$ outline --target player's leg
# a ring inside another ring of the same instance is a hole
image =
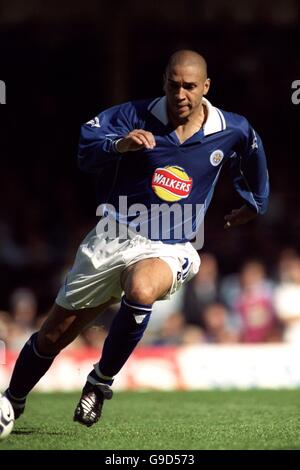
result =
[[[105,341],[101,359],[99,363],[98,369],[102,375],[111,379],[117,374],[127,360],[135,347],[142,337],[149,321],[153,303],[158,299],[163,297],[171,288],[173,281],[173,274],[168,264],[164,261],[158,258],[151,258],[140,261],[129,267],[123,274],[122,279],[122,283],[125,294],[122,299],[121,307],[112,324],[108,335]]]
[[[42,355],[56,355],[64,348],[68,345],[75,339],[85,326],[92,322],[97,316],[111,305],[117,301],[112,299],[103,304],[93,308],[87,308],[76,310],[72,310],[66,309],[55,303],[50,313],[38,333],[37,340],[37,348]]]
[[[8,399],[11,401],[15,411],[16,419],[24,410],[26,398],[28,394],[50,367],[53,361],[60,351],[74,340],[85,326],[93,320],[113,302],[110,301],[97,308],[76,310],[68,310],[56,304],[52,307],[46,320],[39,331],[33,334],[26,343],[20,353],[15,365],[9,386],[5,393]]]
[[[171,289],[173,282],[173,274],[169,265],[164,261],[158,258],[150,258],[138,262],[126,269],[123,273],[121,281],[125,295],[123,296],[120,309],[114,319],[107,337],[104,343],[101,360],[89,374],[79,402],[75,411],[74,420],[89,426],[97,422],[100,417],[104,397],[109,399],[113,396],[110,387],[113,382],[113,378],[121,369],[142,337],[149,321],[153,302],[162,297]]]

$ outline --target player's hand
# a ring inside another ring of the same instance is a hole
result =
[[[123,153],[130,151],[136,151],[143,148],[149,149],[153,149],[156,144],[154,136],[152,133],[143,129],[135,129],[122,139],[117,142],[117,148],[118,152]]]
[[[257,213],[246,205],[245,205],[240,208],[241,209],[236,209],[232,210],[230,214],[226,215],[225,215],[224,219],[226,222],[224,226],[225,230],[235,226],[247,223],[253,219],[257,216]]]

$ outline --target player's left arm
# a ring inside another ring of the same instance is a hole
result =
[[[234,210],[223,218],[226,220],[225,228],[227,228],[246,223],[255,218],[258,214],[262,214],[266,212],[268,206],[269,190],[269,180],[265,153],[262,142],[259,136],[245,119],[241,128],[241,136],[237,150],[236,157],[232,158],[231,163],[231,169],[232,177],[235,188],[246,203],[239,209]]]
[[[241,208],[232,210],[231,213],[224,216],[225,224],[223,228],[228,229],[235,226],[247,223],[253,219],[257,216],[257,212],[256,212],[248,206],[246,204],[241,207]]]

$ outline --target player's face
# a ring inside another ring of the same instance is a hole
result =
[[[178,122],[187,120],[191,117],[196,115],[202,111],[202,97],[207,94],[210,84],[210,80],[207,79],[203,71],[200,67],[194,65],[184,66],[177,65],[167,71],[164,84],[164,89],[167,99],[169,112],[174,119],[180,121]]]

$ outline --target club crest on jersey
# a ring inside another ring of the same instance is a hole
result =
[[[154,172],[151,185],[153,190],[157,196],[161,199],[165,201],[172,202],[177,201],[183,198],[187,198],[190,194],[192,187],[193,180],[188,175],[182,167],[176,166],[167,166],[163,168],[157,168]]]
[[[222,150],[218,149],[218,150],[213,151],[210,156],[210,163],[214,166],[218,166],[222,160],[224,156],[224,154]]]

